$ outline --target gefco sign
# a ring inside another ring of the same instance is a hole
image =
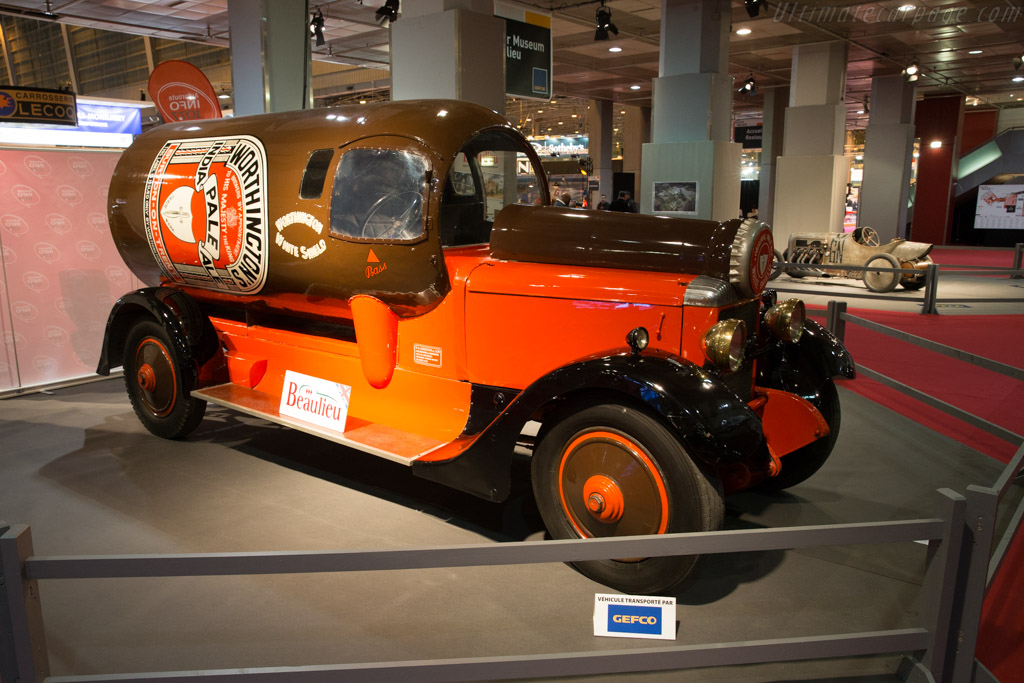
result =
[[[676,598],[651,596],[633,596],[606,594],[595,594],[594,623],[594,636],[660,639],[674,640],[676,624]]]
[[[6,86],[0,86],[0,123],[36,123],[41,124],[77,126],[77,119],[75,94],[66,91]]]

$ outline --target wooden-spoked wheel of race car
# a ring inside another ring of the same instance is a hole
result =
[[[878,293],[885,293],[894,291],[901,280],[901,273],[866,270],[863,274],[863,280],[866,286],[870,291]],[[901,264],[894,256],[884,253],[872,255],[865,263],[865,267],[890,268],[900,269]]]
[[[545,433],[534,454],[531,468],[536,501],[550,535],[556,539],[589,538],[715,530],[722,525],[723,507],[720,484],[697,467],[674,436],[657,420],[634,408],[618,405],[598,405],[567,416]],[[627,593],[652,594],[667,590],[684,580],[698,564],[699,556],[628,558],[572,563],[582,574]]]
[[[151,320],[137,322],[128,334],[124,349],[123,366],[126,389],[136,415],[150,432],[160,437],[172,439],[181,438],[192,432],[202,419],[205,412],[206,402],[190,397],[186,377],[183,372],[184,362],[162,325]]]

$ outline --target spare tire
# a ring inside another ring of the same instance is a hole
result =
[[[755,219],[747,219],[742,222],[733,241],[731,251],[729,281],[743,298],[759,296],[766,287],[772,275],[775,261],[774,243],[771,228],[766,224]]]

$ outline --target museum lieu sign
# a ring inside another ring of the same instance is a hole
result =
[[[32,123],[77,126],[76,99],[74,93],[65,91],[22,87],[0,86],[0,123]]]

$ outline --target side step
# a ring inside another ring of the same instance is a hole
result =
[[[231,383],[191,391],[191,396],[301,431],[396,462],[411,466],[412,462],[438,448],[445,446],[445,442],[383,425],[372,423],[349,416],[344,433],[338,433],[308,422],[280,414],[278,399],[267,394]]]

